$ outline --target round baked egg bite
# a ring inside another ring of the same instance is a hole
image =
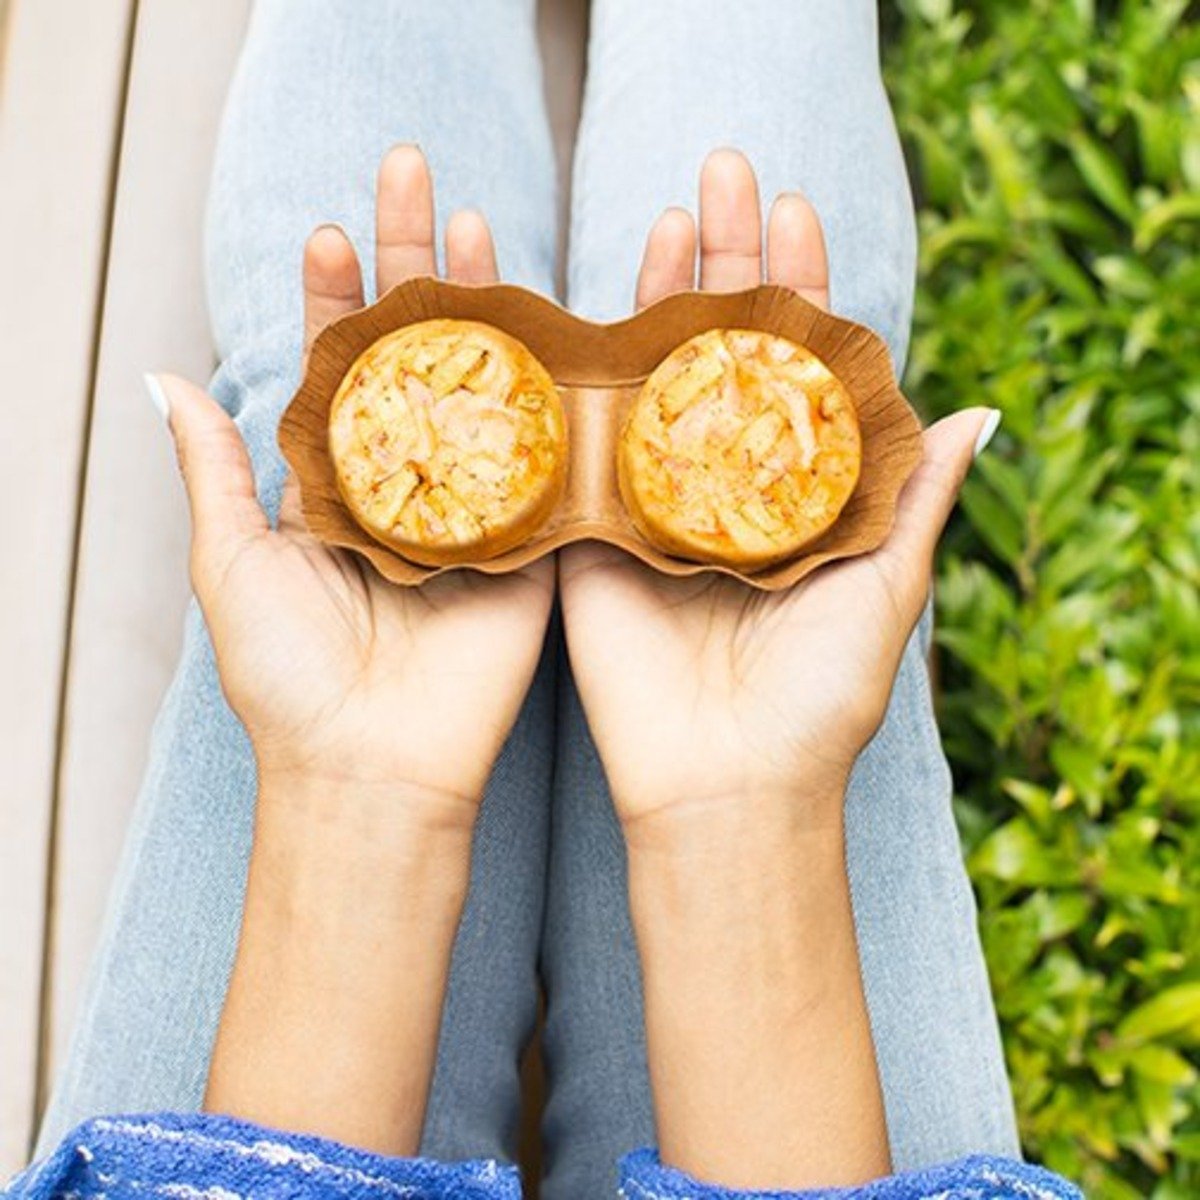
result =
[[[623,503],[639,533],[660,550],[675,556],[752,572],[793,557],[833,526],[858,482],[862,456],[859,424],[851,396],[825,363],[810,351],[785,337],[757,330],[714,329],[692,337],[669,354],[645,381],[622,427],[618,452],[618,480]]]
[[[504,332],[481,322],[442,318],[411,324],[381,338],[365,350],[349,369],[330,406],[328,444],[340,494],[354,518],[373,538],[419,565],[444,566],[487,560],[526,541],[547,519],[557,503],[565,482],[568,451],[565,420],[560,397],[547,370],[524,344]]]

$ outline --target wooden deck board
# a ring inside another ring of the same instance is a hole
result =
[[[6,282],[0,293],[0,377],[5,378],[5,418],[11,435],[0,439],[0,479],[4,479],[5,501],[0,507],[0,543],[4,550],[3,585],[0,589],[0,655],[5,677],[0,696],[0,725],[5,773],[0,815],[0,1075],[0,1176],[24,1160],[33,1116],[41,982],[47,847],[51,838],[57,733],[78,505],[78,482],[86,430],[96,314],[108,224],[111,168],[120,117],[132,0],[9,0],[0,95],[0,257]]]
[[[186,517],[167,439],[142,392],[141,372],[166,367],[202,379],[212,364],[201,274],[201,215],[219,109],[251,0],[89,0],[0,0],[0,254],[10,286],[0,298],[0,368],[27,385],[8,389],[6,413],[22,438],[0,439],[0,541],[6,553],[0,597],[0,744],[9,767],[0,810],[0,1180],[25,1163],[33,1133],[35,1109],[66,1049],[143,765],[152,719],[177,655],[181,611],[186,597]],[[562,179],[568,177],[583,62],[587,0],[550,0],[540,15],[547,87]]]
[[[169,369],[203,382],[213,365],[202,274],[202,215],[220,109],[248,14],[249,0],[141,0],[138,10],[99,347],[66,696],[54,886],[51,980],[46,1017],[47,1073],[63,1059],[127,823],[143,770],[150,726],[178,654],[182,612],[187,598],[187,518],[168,437],[146,396],[141,377],[147,369]]]

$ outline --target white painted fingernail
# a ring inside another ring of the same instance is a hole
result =
[[[169,423],[170,404],[169,399],[159,379],[151,373],[144,373],[143,380],[151,401],[164,423]]]
[[[992,440],[1001,422],[1002,414],[999,409],[991,409],[976,439],[972,458],[978,458]]]

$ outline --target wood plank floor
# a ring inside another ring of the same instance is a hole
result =
[[[204,302],[200,252],[203,203],[220,107],[248,12],[249,0],[141,0],[135,34],[96,369],[62,727],[47,1003],[44,1031],[43,1085],[63,1059],[109,884],[142,773],[150,722],[176,661],[187,587],[185,506],[166,432],[144,393],[142,374],[163,367],[203,381],[213,367]]]
[[[0,1140],[0,1173],[24,1159],[36,1100],[46,926],[47,872],[54,830],[53,812],[66,642],[73,582],[81,480],[95,363],[95,333],[106,260],[114,165],[121,121],[134,0],[9,0],[0,111],[0,249],[5,285],[0,291],[0,376],[5,379],[6,436],[0,437],[0,477],[6,490],[0,508],[3,584],[0,588],[0,655],[5,677],[0,694],[0,748],[5,766],[0,818]]]
[[[186,520],[167,438],[142,392],[141,373],[162,366],[203,378],[212,364],[201,277],[201,212],[220,107],[251,0],[0,0],[0,253],[6,287],[0,290],[0,371],[6,382],[7,435],[0,438],[0,752],[7,767],[0,793],[0,1182],[25,1163],[48,1088],[64,1057],[143,764],[150,726],[176,657],[186,589]],[[540,13],[548,98],[564,184],[568,174],[582,81],[587,0],[547,0]]]

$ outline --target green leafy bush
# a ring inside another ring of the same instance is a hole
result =
[[[922,237],[921,283],[907,389],[931,416],[979,402],[1003,409],[1002,432],[978,464],[941,556],[938,582],[943,720],[1027,1152],[1101,1197],[1200,1198],[1200,327],[1200,31],[1185,0],[897,0],[888,7],[887,75],[918,192]]]

